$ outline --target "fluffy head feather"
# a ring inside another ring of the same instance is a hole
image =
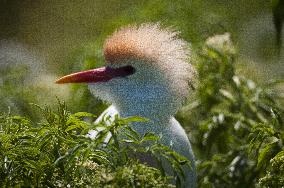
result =
[[[158,24],[147,23],[145,24],[125,27],[113,33],[106,41],[104,45],[104,55],[107,62],[111,64],[117,64],[132,60],[137,60],[141,62],[152,64],[157,69],[163,72],[169,79],[169,85],[179,96],[183,98],[188,95],[195,71],[193,67],[187,62],[189,60],[190,54],[189,44],[185,41],[179,38],[177,32],[169,28],[163,28]]]
[[[105,42],[104,47],[104,51],[105,59],[110,63],[117,63],[124,59],[136,59],[140,60],[142,59],[151,62],[163,61],[167,60],[170,56],[174,59],[184,59],[188,57],[189,53],[186,49],[189,45],[184,41],[177,37],[178,33],[170,29],[171,28],[162,29],[159,24],[147,24],[143,24],[140,26],[130,26],[122,28],[111,35]]]

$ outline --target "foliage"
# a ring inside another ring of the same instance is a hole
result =
[[[283,129],[283,100],[275,88],[280,82],[274,81],[264,84],[257,80],[251,80],[238,73],[239,62],[246,65],[242,69],[248,71],[247,77],[254,77],[258,71],[263,75],[272,73],[269,77],[283,77],[283,67],[280,56],[281,46],[281,29],[283,17],[283,0],[261,1],[220,1],[209,0],[205,1],[171,0],[143,0],[139,1],[125,0],[71,2],[67,0],[31,2],[11,0],[1,2],[0,13],[2,18],[0,34],[1,43],[6,40],[25,44],[17,52],[5,54],[0,52],[0,134],[1,138],[0,145],[1,185],[11,186],[32,185],[67,186],[74,178],[76,186],[99,185],[112,186],[129,185],[134,182],[143,183],[144,179],[149,179],[147,183],[156,181],[155,186],[167,184],[161,172],[137,162],[118,157],[122,148],[117,149],[120,144],[108,149],[113,158],[105,160],[92,155],[93,151],[101,152],[103,157],[106,153],[103,146],[103,135],[96,145],[90,145],[91,140],[82,136],[93,128],[88,121],[94,118],[92,114],[73,114],[61,109],[56,113],[46,109],[42,110],[43,114],[31,107],[29,103],[54,105],[56,95],[65,100],[71,112],[86,111],[98,115],[107,106],[90,95],[86,86],[79,85],[71,86],[72,91],[61,90],[54,87],[55,77],[50,79],[41,78],[45,82],[39,82],[38,75],[42,75],[36,67],[39,63],[39,57],[29,57],[33,52],[41,51],[46,57],[44,70],[51,74],[55,73],[61,75],[100,66],[104,61],[102,49],[104,39],[118,27],[132,23],[159,22],[168,26],[174,26],[181,34],[182,38],[192,43],[193,48],[203,44],[204,39],[213,34],[228,31],[233,35],[241,49],[242,59],[238,59],[237,51],[230,40],[229,34],[221,35],[208,39],[207,44],[198,49],[194,60],[199,74],[199,84],[195,96],[190,97],[191,101],[178,115],[178,119],[188,132],[192,143],[198,164],[199,187],[283,187]],[[270,29],[274,20],[280,63],[276,65],[268,64],[275,60],[274,38],[275,32]],[[123,139],[119,137],[121,142],[137,142],[133,138]],[[5,51],[10,47],[4,43],[1,49]],[[247,61],[251,64],[256,59],[256,67],[250,67]],[[77,158],[86,151],[86,158]],[[44,123],[34,123],[44,117]],[[271,66],[276,67],[271,71],[266,69]],[[159,150],[152,147],[153,152],[159,153]],[[8,114],[2,113],[10,109]],[[263,59],[266,64],[261,65]],[[134,147],[125,149],[134,150]],[[154,145],[161,149],[158,144]]]
[[[178,118],[189,132],[193,147],[196,155],[200,187],[282,187],[284,183],[284,137],[283,118],[284,111],[282,105],[281,93],[275,88],[283,83],[280,79],[263,84],[257,83],[239,74],[236,68],[237,52],[230,38],[230,34],[226,33],[207,39],[206,44],[199,49],[194,57],[199,77],[198,86],[188,105],[179,113]],[[145,119],[136,117],[122,119],[117,117],[111,125],[107,126],[105,122],[94,125],[90,123],[96,118],[93,114],[82,112],[72,114],[67,111],[65,104],[60,103],[56,113],[47,108],[37,107],[41,113],[40,117],[30,119],[8,113],[2,113],[0,117],[0,187],[20,187],[24,186],[39,187],[70,187],[74,186],[97,187],[173,187],[168,181],[174,177],[167,177],[161,167],[157,169],[140,163],[129,156],[129,153],[150,153],[159,162],[161,156],[169,160],[177,174],[181,175],[175,177],[177,185],[183,172],[179,166],[190,163],[183,157],[178,155],[169,148],[159,144],[159,137],[150,133],[140,136],[127,125],[134,121],[145,121]],[[11,96],[14,92],[8,89],[11,85],[8,76],[1,85],[4,96]],[[100,130],[94,140],[86,136],[91,128]],[[24,68],[22,72],[18,72],[12,80],[22,80],[21,75],[27,74]],[[90,97],[85,91],[80,102],[86,103]],[[76,86],[72,89],[75,93],[81,89]],[[35,123],[39,118],[45,118],[39,123]],[[23,93],[23,88],[18,88],[19,93]],[[92,63],[92,59],[86,58],[88,62]],[[107,141],[109,134],[114,135]],[[99,103],[100,108],[104,107]],[[86,66],[90,66],[87,62]]]
[[[283,187],[284,183],[284,148],[283,144],[284,138],[284,132],[282,127],[283,125],[282,119],[273,111],[272,112],[273,121],[269,123],[262,123],[257,125],[252,129],[252,133],[249,135],[250,141],[250,147],[256,151],[257,155],[257,167],[258,169],[262,168],[266,169],[265,176],[259,180],[260,185],[266,187]]]
[[[283,181],[284,166],[283,155],[284,150],[283,141],[284,137],[283,118],[283,109],[279,100],[280,95],[272,87],[281,82],[272,82],[266,85],[261,86],[254,82],[237,73],[235,66],[236,58],[236,51],[230,39],[230,35],[227,33],[223,35],[217,35],[211,38],[207,39],[206,43],[196,56],[199,81],[194,102],[190,103],[181,114],[182,121],[186,122],[190,126],[194,149],[198,163],[199,187],[256,187],[260,186],[269,187],[280,187],[284,186]],[[184,118],[185,114],[189,115],[188,118]]]
[[[95,117],[91,113],[79,112],[74,114],[68,113],[65,103],[60,103],[56,113],[47,108],[42,108],[38,106],[42,112],[44,119],[41,123],[36,124],[23,117],[4,114],[0,115],[0,187],[96,187],[174,187],[168,183],[172,177],[165,176],[162,168],[159,170],[136,161],[129,153],[135,154],[140,153],[151,154],[159,161],[161,156],[166,157],[177,174],[182,174],[181,166],[188,164],[187,160],[183,157],[174,152],[169,148],[160,144],[158,137],[150,133],[141,136],[132,129],[128,124],[135,121],[146,121],[140,117],[118,118],[110,125],[106,125],[104,122],[94,125],[85,120]],[[99,130],[93,140],[87,135],[90,129]],[[106,139],[111,133],[111,137]]]

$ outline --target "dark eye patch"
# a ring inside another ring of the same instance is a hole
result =
[[[125,66],[117,68],[106,67],[106,72],[114,76],[115,77],[124,77],[134,74],[136,72],[135,68],[129,65]]]

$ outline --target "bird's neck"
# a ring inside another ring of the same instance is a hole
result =
[[[138,116],[141,117],[146,118],[146,122],[131,122],[131,127],[138,133],[142,136],[143,135],[148,132],[151,132],[157,135],[167,135],[172,126],[171,121],[174,117],[172,115],[166,114],[161,110],[157,110],[160,108],[156,108],[150,104],[145,105],[141,105],[139,103],[131,107],[126,105],[114,105],[119,115],[122,117]]]
[[[157,125],[162,125],[167,124],[173,116],[167,108],[161,103],[154,102],[152,103],[148,101],[143,101],[145,102],[141,102],[133,103],[133,105],[129,105],[126,101],[126,103],[114,104],[121,117],[137,116],[149,119],[149,120]]]
[[[150,85],[148,80],[144,81],[130,82],[123,80],[124,81],[123,85],[115,81],[122,81],[120,80],[113,80],[113,83],[109,83],[111,85],[106,85],[108,83],[93,85],[91,85],[91,90],[94,94],[102,99],[112,103],[115,108],[119,113],[121,117],[138,116],[146,118],[155,123],[161,125],[165,123],[170,121],[171,117],[173,117],[180,105],[180,100],[177,95],[171,91],[169,87],[165,84],[158,81],[154,82],[153,80]]]

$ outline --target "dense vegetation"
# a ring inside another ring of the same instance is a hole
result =
[[[187,126],[196,155],[199,180],[199,187],[284,187],[284,148],[283,109],[281,105],[281,97],[276,90],[281,81],[272,81],[264,85],[259,85],[241,75],[237,74],[235,64],[237,53],[230,39],[229,33],[209,38],[193,57],[198,73],[198,82],[194,96],[190,97],[188,104],[179,113],[177,118]],[[186,163],[183,157],[179,156],[168,148],[159,144],[158,137],[150,133],[141,137],[126,125],[134,121],[146,121],[137,117],[116,120],[111,126],[107,126],[103,123],[96,125],[90,123],[96,116],[86,112],[70,113],[67,109],[65,104],[59,102],[59,107],[55,112],[48,108],[30,104],[31,108],[37,109],[39,121],[2,112],[0,119],[0,161],[1,187],[29,186],[70,187],[78,186],[101,187],[159,187],[173,187],[168,182],[169,177],[163,176],[163,170],[149,167],[132,159],[127,155],[130,151],[149,152],[155,155],[163,153],[171,162],[177,173],[181,173],[179,166]],[[84,136],[93,128],[104,127],[94,140]],[[104,141],[109,132],[114,135],[107,145]],[[142,146],[144,141],[152,141],[152,146],[146,148]],[[125,133],[123,138],[115,136],[123,128]],[[122,143],[133,143],[131,145]]]
[[[188,124],[195,125],[192,131],[193,139],[199,161],[198,167],[199,175],[199,183],[200,187],[214,186],[219,187],[253,187],[257,186],[270,187],[283,187],[283,148],[283,133],[283,103],[281,103],[281,93],[277,92],[277,84],[281,84],[280,80],[271,81],[262,85],[258,85],[254,81],[247,79],[242,75],[236,73],[235,63],[237,58],[235,49],[230,40],[230,35],[227,33],[207,39],[205,47],[199,51],[197,68],[199,75],[199,84],[194,102],[189,104],[187,111],[183,113],[189,113]]]
[[[162,169],[160,170],[141,164],[137,161],[129,156],[129,153],[151,153],[159,162],[161,155],[166,157],[173,166],[177,174],[182,174],[181,165],[190,165],[186,159],[174,152],[169,148],[159,143],[159,137],[150,133],[140,136],[132,129],[127,125],[131,122],[136,121],[146,121],[145,119],[134,117],[121,119],[117,118],[111,125],[106,125],[104,121],[95,125],[82,119],[95,117],[88,113],[80,112],[73,114],[69,113],[64,103],[59,103],[58,111],[52,112],[48,107],[40,108],[44,121],[35,125],[27,119],[23,117],[4,114],[0,115],[0,123],[1,127],[0,132],[0,187],[118,187],[174,187],[168,183],[168,180],[175,177],[166,177]],[[86,135],[90,129],[97,130],[102,130],[92,139]],[[152,142],[149,147],[141,147],[146,142]],[[110,140],[105,138],[110,134],[113,134]],[[179,185],[179,179],[176,178],[177,186]]]
[[[159,144],[159,138],[149,133],[140,137],[126,125],[134,121],[145,121],[140,117],[131,117],[124,119],[117,119],[109,128],[103,123],[94,126],[91,122],[108,106],[92,96],[85,85],[58,86],[53,83],[59,75],[100,66],[104,61],[102,54],[102,44],[106,37],[120,26],[134,23],[159,22],[167,26],[173,26],[180,32],[183,39],[191,42],[192,52],[191,62],[195,66],[198,73],[194,92],[176,116],[187,132],[197,159],[198,187],[284,187],[284,128],[283,71],[283,35],[281,39],[281,28],[283,24],[283,0],[263,1],[217,0],[141,0],[137,1],[129,0],[88,0],[79,3],[67,0],[34,1],[22,0],[0,1],[0,187],[123,187],[173,187],[168,180],[176,177],[165,177],[162,169],[156,169],[129,158],[126,154],[138,148],[142,152],[162,153],[167,156],[178,173],[180,165],[184,165],[185,161],[182,156],[178,156],[168,148]],[[119,137],[111,139],[107,146],[103,140],[110,131],[113,135],[122,129],[126,130],[125,140]],[[98,127],[105,127],[95,140],[85,137],[88,131]],[[152,141],[152,147],[146,148],[140,144],[146,141]]]

